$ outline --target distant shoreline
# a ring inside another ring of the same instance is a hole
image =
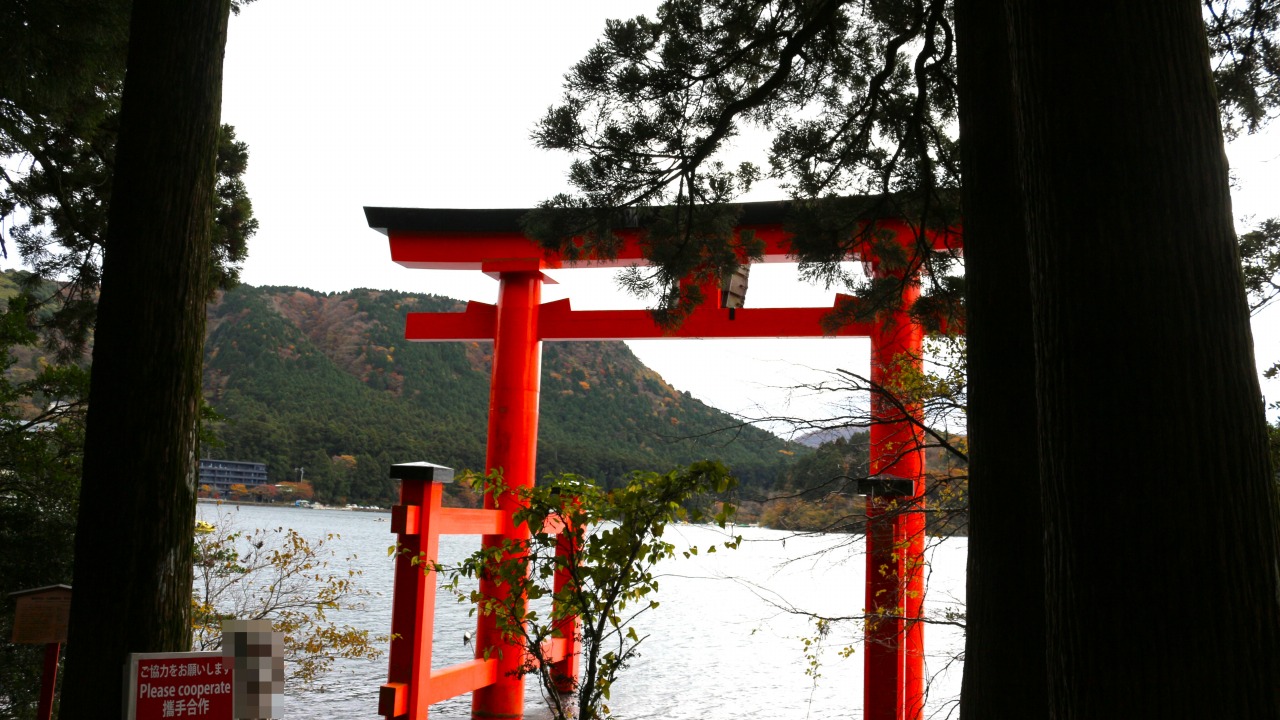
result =
[[[349,512],[384,513],[391,513],[390,508],[378,508],[370,507],[352,508],[322,505],[309,507],[299,507],[290,503],[276,502],[266,502],[242,500],[228,500],[208,498],[197,498],[197,503],[220,505],[243,505],[265,507],[273,507],[294,510],[331,510]]]

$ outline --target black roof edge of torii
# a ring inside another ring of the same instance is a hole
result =
[[[461,209],[453,208],[405,208],[365,206],[364,210],[369,227],[385,234],[390,230],[413,232],[467,232],[510,233],[523,231],[521,220],[532,208]],[[776,225],[786,221],[795,202],[791,200],[729,203],[742,209],[738,224],[743,226]],[[832,199],[856,203],[866,208],[888,199],[884,196],[855,196]],[[638,227],[634,220],[632,224],[620,223],[618,227]]]
[[[533,208],[467,209],[441,208],[398,208],[365,206],[364,211],[370,227],[384,233],[390,229],[423,232],[495,232],[502,233],[522,231],[521,219]],[[790,207],[792,201],[768,201],[734,204],[743,208],[740,224],[747,225],[773,224],[782,222]],[[619,227],[633,227],[637,225],[622,223]]]

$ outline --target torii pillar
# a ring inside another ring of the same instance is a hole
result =
[[[500,282],[489,409],[486,471],[501,473],[505,485],[514,491],[532,488],[535,482],[536,451],[541,368],[541,343],[538,332],[538,319],[543,279],[539,262],[487,263],[484,270],[497,273]],[[520,672],[524,656],[517,640],[503,637],[495,615],[480,614],[474,646],[479,654],[486,648],[500,648],[497,681],[473,692],[473,719],[515,719],[523,716],[524,679]],[[528,525],[509,523],[504,534],[483,536],[482,547],[501,547],[507,541],[527,541],[530,535]],[[510,514],[518,510],[516,495],[511,492],[485,494],[485,508],[502,510]],[[479,589],[485,597],[506,598],[509,587],[482,576]]]
[[[901,406],[892,394],[901,371],[919,371],[923,337],[922,328],[913,322],[907,311],[919,295],[919,286],[905,281],[901,305],[881,313],[871,335],[871,426],[869,431],[871,488],[866,494],[866,543],[867,563],[865,596],[864,720],[916,720],[922,715],[925,686],[923,643],[923,559],[925,526],[922,505],[925,492],[923,440],[919,407]],[[885,276],[877,266],[872,274]]]

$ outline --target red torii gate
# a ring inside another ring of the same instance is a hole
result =
[[[497,306],[471,301],[463,313],[409,313],[405,338],[412,341],[495,341],[485,470],[502,468],[504,480],[512,489],[534,485],[542,341],[666,338],[778,338],[823,336],[820,319],[834,308],[722,308],[718,288],[706,288],[706,300],[675,330],[659,327],[645,310],[573,311],[568,299],[542,304],[543,269],[563,269],[566,261],[525,236],[518,223],[527,209],[415,209],[366,207],[368,224],[388,236],[392,260],[409,268],[479,270],[500,280]],[[864,717],[868,720],[916,720],[923,710],[924,678],[922,626],[924,519],[920,504],[925,492],[922,432],[876,393],[872,399],[870,482],[867,501],[866,628],[864,656]],[[397,562],[392,633],[400,639],[393,641],[388,681],[383,687],[379,712],[389,719],[426,720],[428,704],[473,690],[473,718],[520,718],[523,714],[523,678],[516,676],[521,651],[505,645],[492,618],[479,618],[475,641],[476,661],[433,672],[430,660],[434,581],[404,555]],[[418,523],[439,510],[439,484],[424,492],[422,480],[431,481],[433,467],[397,466],[401,476],[415,480],[412,492],[403,492],[393,529],[410,548],[432,549],[440,532],[482,532],[485,547],[528,538],[529,528],[510,523],[512,498],[486,499],[486,512],[452,515],[421,539]],[[871,337],[871,383],[891,387],[900,363],[919,359],[923,332],[906,313],[919,289],[911,288],[896,309],[881,313],[878,323],[846,324],[835,335]],[[794,261],[783,223],[787,202],[745,203],[737,231],[750,230],[766,245],[763,262]],[[641,252],[642,228],[620,229],[624,241],[616,258],[579,260],[581,266],[618,267],[646,263]],[[879,222],[876,229],[894,233],[902,244],[915,244],[915,230],[895,221]],[[959,246],[957,234],[938,234],[933,244],[940,249]],[[488,647],[507,647],[501,659],[482,659]],[[849,256],[869,264],[874,273],[882,272],[875,257]],[[491,595],[503,589],[482,583],[481,592]],[[838,295],[835,307],[854,299]],[[564,667],[577,667],[571,656]]]

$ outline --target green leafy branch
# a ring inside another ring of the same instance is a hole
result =
[[[651,472],[634,472],[622,487],[606,491],[588,479],[568,473],[532,489],[510,489],[497,477],[489,476],[485,492],[497,496],[514,492],[521,505],[513,520],[532,529],[528,540],[512,540],[481,550],[451,568],[429,563],[460,602],[475,603],[474,612],[495,617],[501,636],[525,652],[519,673],[536,675],[555,717],[592,720],[611,716],[607,702],[617,676],[634,658],[647,636],[638,635],[632,622],[641,614],[659,608],[657,564],[678,554],[675,545],[663,539],[664,529],[673,522],[714,522],[723,528],[733,516],[734,506],[710,501],[711,496],[730,491],[737,482],[720,462],[704,461],[663,474]],[[555,677],[550,647],[555,639],[571,639],[580,642],[583,671],[580,678]],[[484,578],[511,590],[491,595],[464,588],[464,582]],[[742,539],[737,537],[703,549],[704,553],[736,548]],[[477,650],[487,658],[500,649],[486,646]],[[687,557],[699,552],[695,546],[682,552]]]

